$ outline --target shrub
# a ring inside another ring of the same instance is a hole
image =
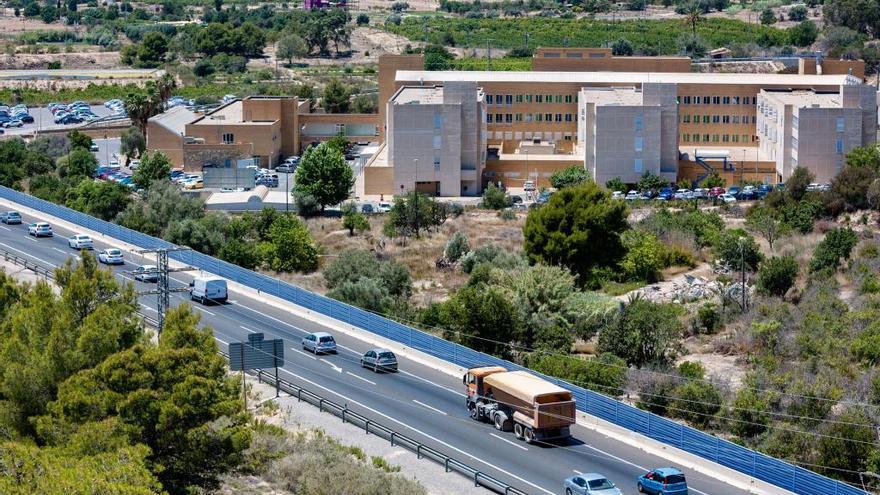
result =
[[[612,353],[622,358],[630,365],[639,367],[649,364],[665,364],[674,359],[678,352],[683,331],[683,327],[679,319],[680,307],[670,304],[658,304],[639,298],[626,305],[618,316],[599,332],[599,351]]]
[[[605,183],[606,188],[610,191],[626,191],[626,184],[618,177],[614,177]]]
[[[493,243],[489,243],[469,252],[461,258],[461,267],[464,272],[470,274],[477,265],[488,264],[501,269],[511,269],[524,266],[525,261],[522,256],[508,251]]]
[[[509,195],[502,189],[490,182],[485,190],[483,194],[482,205],[485,208],[499,210],[512,206],[512,201]]]
[[[627,380],[627,371],[626,362],[610,353],[603,353],[592,359],[582,359],[577,357],[552,354],[533,354],[528,357],[527,366],[545,375],[556,377],[589,389],[594,389],[606,395],[615,396],[621,395]]]
[[[731,405],[731,416],[732,420],[730,424],[731,431],[738,436],[742,438],[751,438],[764,432],[771,419],[769,414],[770,406],[765,398],[749,387],[743,387],[737,393]]]
[[[578,185],[592,179],[583,166],[576,165],[553,173],[551,176],[550,180],[552,187],[558,189]]]
[[[694,322],[697,332],[709,334],[715,333],[721,324],[721,314],[716,304],[710,303],[705,303],[699,308]]]
[[[858,241],[856,233],[849,228],[836,228],[829,231],[814,251],[813,257],[810,263],[810,271],[815,272],[827,268],[836,269],[839,263],[840,259],[849,259],[852,250]]]
[[[659,272],[664,266],[664,247],[652,233],[640,230],[630,230],[623,233],[621,240],[626,253],[620,263],[620,267],[627,280],[644,280],[651,284],[659,279]]]
[[[367,14],[362,12],[362,13],[358,14],[357,19],[356,17],[356,22],[358,26],[364,26],[368,25],[370,20],[368,15]]]
[[[761,262],[758,272],[757,285],[758,291],[764,294],[783,297],[792,286],[797,278],[799,267],[797,261],[791,256],[787,255],[780,257],[772,257]]]
[[[751,271],[755,270],[762,257],[759,249],[752,236],[741,229],[731,229],[723,232],[716,244],[714,250],[717,260],[728,265],[732,269],[739,269],[743,264],[746,269]]]
[[[802,5],[795,5],[789,10],[788,15],[789,20],[798,22],[802,21],[806,19],[808,11],[806,7]]]
[[[672,394],[673,398],[669,407],[669,415],[683,419],[701,428],[705,428],[720,410],[723,402],[723,397],[718,389],[710,383],[699,381],[690,381],[675,388]]]
[[[460,231],[456,231],[447,242],[444,249],[444,258],[450,262],[456,262],[470,250],[469,243],[466,235]]]

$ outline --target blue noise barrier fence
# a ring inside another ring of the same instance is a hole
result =
[[[579,410],[645,436],[800,495],[868,495],[865,491],[798,466],[768,456],[631,406],[598,393],[551,377],[544,377],[573,393]],[[169,252],[171,258],[348,324],[355,326],[465,368],[486,365],[495,365],[534,372],[505,360],[473,350],[377,315],[195,251]],[[147,249],[175,247],[171,243],[5,187],[0,186],[0,197],[130,244]]]

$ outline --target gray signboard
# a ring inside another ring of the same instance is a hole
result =
[[[263,333],[255,333],[248,336],[248,342],[237,342],[229,343],[229,359],[231,371],[236,371],[256,369],[265,369],[284,366],[283,339],[277,339],[265,340]]]
[[[255,186],[255,170],[251,168],[227,167],[205,167],[203,170],[203,180],[205,188],[228,188],[233,189],[238,188],[253,189]]]

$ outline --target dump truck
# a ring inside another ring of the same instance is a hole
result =
[[[495,428],[502,431],[513,431],[516,437],[529,443],[537,441],[559,440],[570,437],[569,426],[576,422],[576,414],[575,402],[570,391],[553,384],[539,377],[524,371],[509,371],[501,366],[471,368],[464,376],[463,382],[467,390],[466,404],[471,418],[478,421],[486,421],[494,424]]]

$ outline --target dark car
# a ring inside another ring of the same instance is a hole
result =
[[[366,352],[361,359],[361,366],[371,369],[375,372],[384,371],[389,371],[396,372],[398,368],[398,363],[395,355],[390,350],[381,348],[379,349],[372,349]]]
[[[363,204],[361,207],[361,213],[367,214],[371,214],[374,213],[374,209],[372,204]]]
[[[675,193],[675,192],[672,188],[668,187],[665,187],[660,190],[658,194],[658,198],[662,199],[667,201],[672,199]]]

